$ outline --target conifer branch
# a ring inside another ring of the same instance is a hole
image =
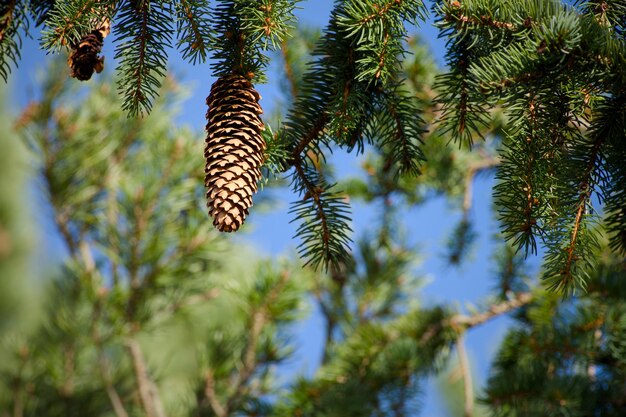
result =
[[[177,16],[178,48],[182,50],[183,59],[187,59],[194,64],[205,61],[207,57],[211,35],[208,19],[209,11],[208,0],[177,0],[176,4]]]
[[[494,20],[492,16],[485,15],[477,16],[469,16],[461,12],[459,13],[450,13],[448,12],[444,14],[444,20],[448,22],[460,22],[464,24],[470,24],[476,26],[491,27],[499,29],[506,29],[510,31],[515,31],[530,26],[531,20],[527,20],[524,25],[521,26],[510,22]]]
[[[264,328],[270,319],[269,312],[270,308],[274,304],[289,281],[290,277],[289,273],[285,272],[281,272],[280,277],[278,281],[264,298],[261,305],[254,308],[251,313],[249,331],[242,354],[241,361],[241,367],[231,381],[229,381],[230,392],[225,402],[221,402],[217,396],[216,387],[216,383],[211,368],[205,374],[205,386],[204,393],[214,413],[219,417],[225,417],[230,415],[236,405],[246,393],[250,380],[259,367],[257,351],[260,337]]]
[[[294,99],[298,96],[299,92],[298,86],[294,74],[293,67],[290,61],[289,56],[289,47],[286,38],[282,43],[280,50],[282,56],[283,62],[283,67],[288,83],[292,99]]]
[[[322,111],[307,133],[301,137],[300,141],[296,145],[291,153],[290,165],[300,165],[302,161],[301,161],[300,157],[302,153],[306,150],[313,141],[317,140],[322,133],[325,127],[328,120],[328,114],[324,111]]]
[[[578,242],[579,232],[584,214],[587,208],[593,187],[592,181],[592,175],[600,156],[600,150],[605,138],[599,136],[595,141],[587,169],[579,186],[580,194],[578,205],[574,219],[570,242],[566,250],[567,254],[567,259],[563,269],[563,275],[567,277],[571,275],[575,251]]]
[[[486,311],[470,315],[457,314],[446,318],[442,321],[431,326],[420,336],[420,344],[426,344],[444,329],[451,327],[458,330],[467,330],[485,323],[493,319],[529,304],[535,299],[535,295],[531,292],[519,293],[509,300],[489,306]]]
[[[581,149],[573,151],[584,151],[583,160],[577,159],[581,156],[573,156],[571,169],[575,172],[573,184],[576,188],[577,196],[573,198],[573,202],[571,206],[566,202],[562,207],[567,208],[571,207],[574,212],[563,216],[569,220],[560,220],[564,222],[571,222],[570,226],[565,228],[566,232],[564,237],[565,245],[559,242],[560,235],[558,232],[549,242],[548,251],[546,255],[547,268],[545,278],[549,288],[553,290],[573,292],[576,287],[584,288],[586,284],[585,276],[587,275],[586,269],[592,266],[592,249],[597,243],[593,235],[593,231],[589,230],[588,211],[591,205],[590,200],[592,193],[596,191],[597,181],[597,173],[602,163],[602,149],[606,139],[606,135],[594,135],[593,142],[590,148],[585,144],[581,144]],[[587,162],[582,172],[578,172],[581,162]],[[556,232],[560,229],[557,223]],[[582,267],[581,263],[585,264],[587,268]]]
[[[93,316],[91,323],[91,337],[97,352],[97,358],[100,375],[104,384],[106,392],[116,417],[129,417],[122,400],[113,383],[110,373],[109,364],[105,355],[103,340],[98,328],[99,323],[101,319],[102,307],[102,301],[106,293],[102,293],[102,295],[98,294],[98,299],[94,301]],[[87,248],[84,256],[91,257],[90,252]],[[94,265],[93,260],[84,262],[87,265]],[[92,274],[96,271],[92,269],[87,273]]]
[[[456,345],[460,368],[461,370],[463,382],[464,402],[464,417],[473,417],[474,401],[474,397],[472,377],[469,362],[468,355],[465,346],[465,341],[464,334],[460,333],[457,339]]]
[[[463,328],[468,329],[481,325],[493,319],[529,304],[535,300],[535,295],[531,292],[526,292],[522,293],[519,293],[509,300],[489,306],[487,310],[484,312],[471,315],[454,315],[449,321],[450,324],[454,326],[459,326]]]
[[[463,210],[463,216],[467,219],[472,206],[473,182],[476,177],[480,172],[494,168],[495,168],[501,165],[501,160],[497,157],[485,157],[485,158],[473,164],[470,164],[465,176],[465,183],[462,208]]]
[[[4,2],[0,7],[0,75],[6,83],[11,69],[11,63],[15,64],[20,58],[20,54],[21,40],[19,30],[21,27],[25,27],[28,23],[24,14],[24,6],[20,0],[9,0]]]
[[[302,161],[299,155],[294,161],[294,165],[296,173],[304,191],[303,202],[309,199],[313,200],[314,214],[312,217],[318,221],[320,225],[320,247],[313,256],[319,257],[325,268],[328,268],[328,264],[335,258],[331,245],[332,232],[329,227],[328,220],[324,204],[320,198],[324,190],[320,185],[315,184],[310,181],[302,166]],[[312,261],[308,261],[305,265],[309,264]]]
[[[132,363],[139,392],[140,399],[147,417],[167,417],[155,383],[151,378],[142,350],[137,340],[131,338],[126,341],[126,345],[129,351]]]
[[[117,45],[115,58],[120,60],[118,86],[124,97],[123,108],[132,116],[142,115],[151,111],[153,101],[158,94],[157,90],[161,85],[161,78],[165,77],[167,58],[166,48],[171,46],[172,20],[168,13],[169,9],[166,3],[154,2],[147,0],[133,0],[120,11],[115,29]]]
[[[11,36],[9,31],[13,24],[16,10],[16,6],[17,0],[8,0],[2,7],[0,17],[0,44],[2,44],[7,38]]]
[[[82,37],[92,29],[91,27],[93,20],[100,20],[98,14],[99,6],[97,0],[75,0],[65,3],[57,2],[56,6],[51,12],[46,22],[46,27],[51,28],[44,33],[44,47],[48,49],[59,49],[62,47],[68,47],[78,43]]]
[[[204,394],[210,406],[217,417],[228,417],[228,412],[222,404],[219,399],[217,395],[215,387],[216,383],[211,369],[208,369],[205,374],[205,385]]]

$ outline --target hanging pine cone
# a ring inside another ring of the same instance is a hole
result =
[[[261,176],[260,168],[264,159],[265,142],[261,134],[264,125],[259,115],[263,112],[258,103],[260,96],[247,79],[239,75],[228,75],[220,78],[214,83],[206,102],[209,107],[206,116],[208,122],[206,126],[207,135],[204,155],[206,160],[205,179],[207,207],[217,229],[224,232],[235,232],[243,224],[252,204],[252,194],[257,191],[257,183]]]
[[[104,57],[99,56],[103,45],[103,41],[110,31],[110,25],[108,21],[82,38],[77,44],[72,46],[72,52],[68,60],[68,64],[70,68],[70,76],[83,81],[89,80],[94,72],[99,73],[104,69]]]

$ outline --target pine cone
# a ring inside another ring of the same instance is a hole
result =
[[[261,133],[264,125],[259,115],[263,112],[258,103],[260,96],[247,79],[239,75],[228,75],[220,78],[214,83],[206,102],[209,108],[206,115],[208,122],[206,126],[207,135],[204,155],[206,159],[205,176],[207,207],[217,229],[224,232],[235,232],[243,224],[252,204],[252,194],[257,191],[257,183],[261,176],[260,168],[264,160],[265,143]]]
[[[110,25],[107,20],[101,26],[82,38],[78,44],[72,46],[72,52],[68,60],[68,64],[70,68],[70,76],[83,81],[89,80],[94,72],[99,73],[104,69],[104,57],[99,56],[103,45],[103,41],[110,31]]]

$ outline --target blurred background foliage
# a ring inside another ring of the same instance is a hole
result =
[[[53,61],[41,86],[42,95],[12,120],[3,110],[0,166],[0,416],[148,416],[417,416],[426,377],[438,375],[450,404],[450,415],[547,416],[623,416],[626,411],[624,384],[626,368],[626,269],[624,261],[602,241],[597,255],[599,267],[592,271],[587,293],[565,300],[543,290],[522,256],[495,234],[499,246],[493,257],[494,291],[466,314],[454,305],[434,305],[420,300],[419,250],[409,244],[399,211],[443,195],[464,214],[449,239],[446,255],[451,264],[462,264],[477,234],[493,235],[493,230],[473,230],[471,211],[473,181],[478,174],[491,173],[500,162],[495,153],[508,121],[496,111],[482,134],[486,138],[469,152],[468,144],[452,144],[436,123],[440,110],[434,80],[438,68],[418,38],[408,40],[413,55],[405,60],[401,76],[408,91],[419,99],[428,128],[423,149],[426,159],[419,177],[404,176],[379,152],[366,146],[359,174],[339,182],[350,198],[359,200],[378,213],[380,220],[357,236],[351,260],[343,269],[325,273],[303,268],[295,259],[264,259],[239,240],[227,240],[213,229],[203,207],[202,134],[176,125],[174,117],[185,90],[171,77],[165,78],[150,117],[127,119],[109,78],[78,90]],[[475,388],[463,336],[468,331],[506,313],[516,319],[499,349],[486,388]],[[280,375],[281,366],[290,360],[297,348],[292,333],[309,315],[313,304],[319,308],[325,325],[324,353],[319,369],[311,376]],[[307,29],[293,34],[282,49],[285,101],[299,89],[304,60],[320,33]],[[35,270],[47,246],[37,247],[34,214],[23,208],[32,206],[44,222],[54,223],[61,248],[45,270]],[[266,184],[270,187],[285,185],[280,179]]]

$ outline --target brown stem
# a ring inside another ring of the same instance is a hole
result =
[[[454,315],[449,323],[467,328],[471,328],[483,324],[488,321],[499,316],[526,305],[533,301],[534,296],[530,291],[525,293],[519,293],[513,298],[504,302],[490,306],[487,311],[469,316],[465,315]]]
[[[166,417],[166,413],[160,398],[156,384],[151,378],[140,346],[136,340],[131,338],[126,343],[129,350],[139,392],[141,402],[146,413],[147,417]]]
[[[472,417],[473,413],[474,403],[473,385],[468,356],[465,347],[465,339],[462,331],[457,338],[457,351],[459,359],[459,365],[461,369],[463,379],[464,391],[464,417]]]
[[[195,17],[191,6],[188,0],[181,0],[180,4],[183,9],[183,13],[185,17],[189,23],[194,36],[194,40],[191,45],[191,48],[195,50],[200,50],[201,55],[205,57],[206,51],[206,46],[200,28],[200,24]]]
[[[289,279],[289,274],[283,272],[280,279],[277,284],[270,292],[265,299],[265,303],[252,313],[250,332],[244,350],[242,357],[242,366],[240,371],[229,384],[233,388],[231,393],[225,403],[221,403],[216,395],[215,382],[212,371],[208,370],[205,377],[205,395],[215,414],[219,417],[224,417],[229,415],[234,406],[247,391],[247,385],[250,379],[258,367],[257,354],[258,341],[262,331],[268,320],[267,314],[268,307],[273,304],[286,284]]]
[[[294,149],[291,154],[292,159],[291,164],[293,165],[296,158],[299,158],[301,154],[313,140],[317,139],[324,128],[328,120],[328,116],[325,111],[322,111],[309,132],[302,139]]]
[[[500,158],[489,157],[470,165],[465,176],[465,188],[463,202],[463,210],[464,218],[468,218],[472,203],[472,198],[473,190],[472,192],[473,181],[475,177],[479,172],[499,166],[501,162]]]
[[[205,375],[205,388],[204,392],[210,406],[217,417],[226,417],[228,414],[228,412],[217,396],[215,386],[216,384],[213,375],[212,370],[208,369]]]
[[[589,162],[585,171],[583,179],[579,186],[580,193],[578,205],[574,221],[574,225],[569,245],[566,250],[568,254],[565,266],[563,270],[563,274],[567,279],[571,274],[572,266],[576,259],[575,252],[579,231],[586,208],[588,202],[591,196],[591,188],[592,174],[596,165],[600,153],[600,149],[604,142],[606,136],[598,135],[595,141]]]
[[[5,6],[6,11],[4,15],[0,21],[0,44],[4,41],[7,31],[10,27],[13,21],[16,3],[16,0],[9,0]]]
[[[518,294],[513,298],[504,302],[492,305],[484,312],[468,316],[461,314],[457,314],[439,323],[433,325],[425,331],[420,339],[420,343],[426,343],[443,329],[450,326],[458,330],[471,328],[482,324],[511,311],[531,303],[535,296],[530,292]]]
[[[97,353],[97,357],[100,374],[104,383],[106,393],[116,416],[117,417],[129,417],[129,416],[124,407],[123,402],[116,389],[113,383],[113,380],[110,374],[110,367],[105,355],[102,337],[98,328],[98,323],[101,317],[102,307],[101,299],[98,299],[94,306],[94,311],[92,321],[92,330],[91,334]]]
[[[456,21],[464,23],[469,23],[478,26],[489,27],[493,27],[501,29],[505,29],[513,31],[522,28],[526,28],[530,24],[530,20],[527,24],[518,25],[508,22],[494,20],[491,16],[485,15],[478,17],[466,16],[468,15],[462,14],[446,14],[444,18],[447,21]]]
[[[358,24],[365,24],[377,18],[383,18],[386,13],[395,6],[399,6],[404,2],[401,0],[392,0],[387,4],[381,7],[374,3],[373,7],[376,11],[358,21]]]
[[[328,252],[331,250],[328,246],[331,234],[326,217],[324,213],[324,207],[320,196],[323,190],[310,182],[305,173],[302,167],[299,155],[295,160],[294,165],[297,175],[299,176],[307,191],[303,199],[309,198],[313,198],[317,214],[316,217],[321,221],[322,231],[322,240],[324,244],[324,252]]]
[[[281,45],[281,54],[283,58],[284,64],[284,69],[290,89],[292,99],[296,98],[299,92],[298,89],[293,70],[293,66],[290,63],[288,57],[288,44],[286,38]]]

